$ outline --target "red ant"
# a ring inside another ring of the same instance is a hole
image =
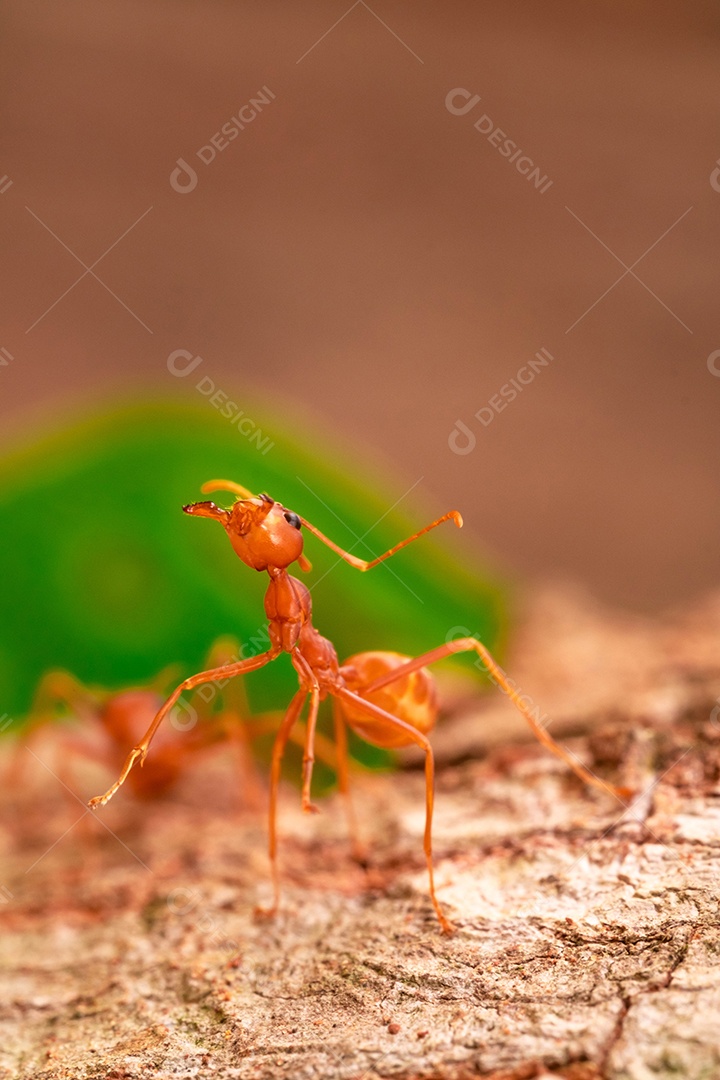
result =
[[[583,781],[618,796],[622,792],[591,774],[578,760],[549,736],[482,643],[471,637],[454,640],[414,658],[387,651],[361,652],[340,665],[333,645],[312,625],[310,593],[303,583],[289,575],[287,569],[295,560],[304,572],[312,568],[303,553],[302,525],[353,567],[365,572],[450,518],[461,528],[463,520],[457,511],[448,512],[372,561],[364,561],[338,547],[314,526],[265,494],[257,496],[232,481],[214,480],[202,485],[203,493],[226,489],[238,497],[229,510],[207,500],[182,507],[187,514],[217,520],[225,529],[236,554],[252,569],[269,572],[270,582],[264,602],[271,648],[262,654],[202,672],[183,681],[161,707],[142,739],[133,747],[116,782],[105,793],[90,800],[91,808],[106,804],[129,775],[136,761],[143,763],[153,736],[182,693],[204,683],[252,672],[287,651],[301,684],[286,712],[276,736],[272,753],[269,813],[269,848],[274,894],[273,906],[261,914],[272,915],[278,909],[280,888],[277,864],[276,810],[281,763],[286,744],[309,696],[303,761],[302,806],[307,813],[317,810],[310,798],[318,705],[329,693],[333,698],[339,789],[348,795],[348,758],[346,724],[369,743],[392,749],[415,743],[425,752],[426,804],[424,847],[429,877],[429,894],[443,931],[450,933],[453,928],[442,910],[435,891],[431,841],[434,785],[434,757],[427,735],[435,723],[438,709],[434,681],[425,666],[459,652],[475,651],[493,679],[514,702],[541,743],[560,757]]]
[[[27,747],[40,731],[56,721],[59,709],[86,723],[90,722],[101,731],[101,746],[71,731],[64,731],[57,736],[65,758],[69,753],[96,761],[99,754],[112,772],[121,767],[127,755],[127,746],[140,738],[158,712],[177,666],[173,665],[156,676],[150,684],[116,691],[87,686],[66,670],[51,670],[38,683],[27,724],[20,737],[19,747]],[[253,768],[250,742],[259,736],[278,730],[278,715],[270,713],[247,723],[249,711],[241,683],[235,682],[219,697],[220,708],[210,708],[222,687],[215,687],[211,698],[195,694],[184,704],[178,704],[169,730],[165,728],[145,768],[131,772],[130,783],[136,797],[143,800],[162,797],[175,787],[190,760],[195,760],[198,752],[213,748],[227,741],[233,742],[238,754],[248,803],[257,805],[263,792]],[[225,666],[239,657],[239,647],[235,640],[228,637],[216,641],[207,657],[208,667]],[[336,769],[336,755],[329,740],[321,739],[319,756]],[[304,739],[296,735],[296,739],[303,747]],[[13,772],[20,767],[16,761]]]

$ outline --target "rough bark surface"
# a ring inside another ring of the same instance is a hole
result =
[[[463,689],[451,688],[455,714],[437,733],[439,768],[434,832],[438,893],[458,931],[443,937],[428,900],[422,851],[423,775],[411,762],[401,774],[358,776],[354,787],[363,831],[372,848],[368,870],[350,860],[340,802],[331,796],[313,818],[299,813],[297,790],[286,788],[280,812],[283,910],[272,923],[254,918],[254,906],[269,899],[263,814],[240,803],[231,759],[203,760],[173,799],[141,805],[124,792],[95,819],[63,785],[49,736],[24,776],[10,775],[2,794],[0,1077],[22,1080],[129,1080],[136,1077],[385,1078],[452,1080],[481,1076],[515,1080],[552,1075],[574,1080],[718,1077],[720,1073],[720,933],[717,892],[720,833],[720,596],[658,624],[602,612],[581,595],[554,587],[536,595],[509,671],[553,721],[551,729],[599,774],[632,785],[639,795],[628,807],[582,785],[534,742],[521,741],[510,704],[501,699],[463,700]],[[102,789],[107,774],[84,764],[63,780],[83,798]],[[503,743],[478,760],[475,753],[493,743]]]

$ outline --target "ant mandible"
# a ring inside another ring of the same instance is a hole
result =
[[[144,762],[153,736],[182,693],[202,684],[255,671],[287,651],[298,676],[300,687],[292,699],[276,735],[272,752],[269,812],[269,850],[274,894],[273,907],[261,913],[272,916],[278,908],[280,890],[277,863],[276,809],[282,757],[291,732],[309,696],[303,760],[302,807],[307,813],[317,810],[310,800],[318,703],[328,695],[334,698],[334,719],[338,759],[338,785],[344,796],[348,794],[348,759],[346,724],[369,743],[391,750],[415,743],[425,752],[426,805],[424,847],[428,871],[430,896],[442,929],[449,934],[453,928],[442,909],[435,892],[432,856],[432,827],[435,759],[427,736],[435,722],[438,710],[434,680],[425,666],[456,653],[475,651],[490,675],[519,709],[540,742],[563,760],[585,782],[618,796],[622,792],[594,776],[572,755],[549,736],[483,644],[473,637],[452,640],[416,658],[385,651],[357,653],[340,666],[334,646],[312,625],[310,592],[302,582],[288,574],[288,567],[295,561],[305,573],[312,568],[303,553],[302,525],[354,568],[365,571],[377,565],[422,535],[451,518],[459,528],[463,521],[458,511],[450,511],[374,559],[366,562],[341,549],[310,523],[265,494],[257,496],[233,481],[213,480],[201,486],[204,493],[225,489],[238,497],[229,510],[207,500],[182,507],[187,514],[216,520],[225,528],[235,552],[248,567],[269,573],[270,581],[264,602],[271,648],[262,654],[201,672],[184,680],[163,704],[141,741],[131,749],[118,780],[101,796],[92,798],[88,805],[94,808],[107,803],[126,779],[136,761]]]

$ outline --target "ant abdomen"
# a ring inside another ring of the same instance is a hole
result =
[[[368,689],[387,674],[411,660],[408,656],[388,651],[368,651],[351,656],[342,666],[341,672],[347,688],[425,735],[431,731],[437,718],[438,707],[435,681],[426,667],[412,671],[377,689]],[[381,719],[376,720],[344,697],[339,703],[346,722],[358,735],[375,745],[390,749],[409,745],[414,741],[399,728],[391,728]]]

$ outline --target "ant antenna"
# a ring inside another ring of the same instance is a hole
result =
[[[204,483],[201,487],[202,493],[207,493],[219,490],[226,490],[235,494],[242,499],[250,499],[254,498],[253,494],[246,488],[239,484],[233,481],[215,479]]]
[[[358,558],[338,546],[304,518],[300,517],[300,521],[304,526],[327,546],[352,566],[362,571],[372,568],[429,531],[451,518],[459,529],[463,526],[463,520],[461,514],[453,509],[371,561],[366,561]],[[250,499],[255,498],[248,489],[233,481],[215,479],[202,484],[201,490],[206,493],[218,490],[227,490],[237,495],[242,499]],[[302,556],[299,561],[302,570],[308,570],[312,567],[306,557]]]
[[[378,557],[370,561],[362,560],[345,551],[328,538],[304,518],[299,518],[303,525],[344,560],[354,567],[362,571],[366,571],[383,561],[421,536],[449,519],[453,520],[458,528],[462,528],[463,522],[461,514],[454,510],[448,512],[411,536],[405,539]]]

